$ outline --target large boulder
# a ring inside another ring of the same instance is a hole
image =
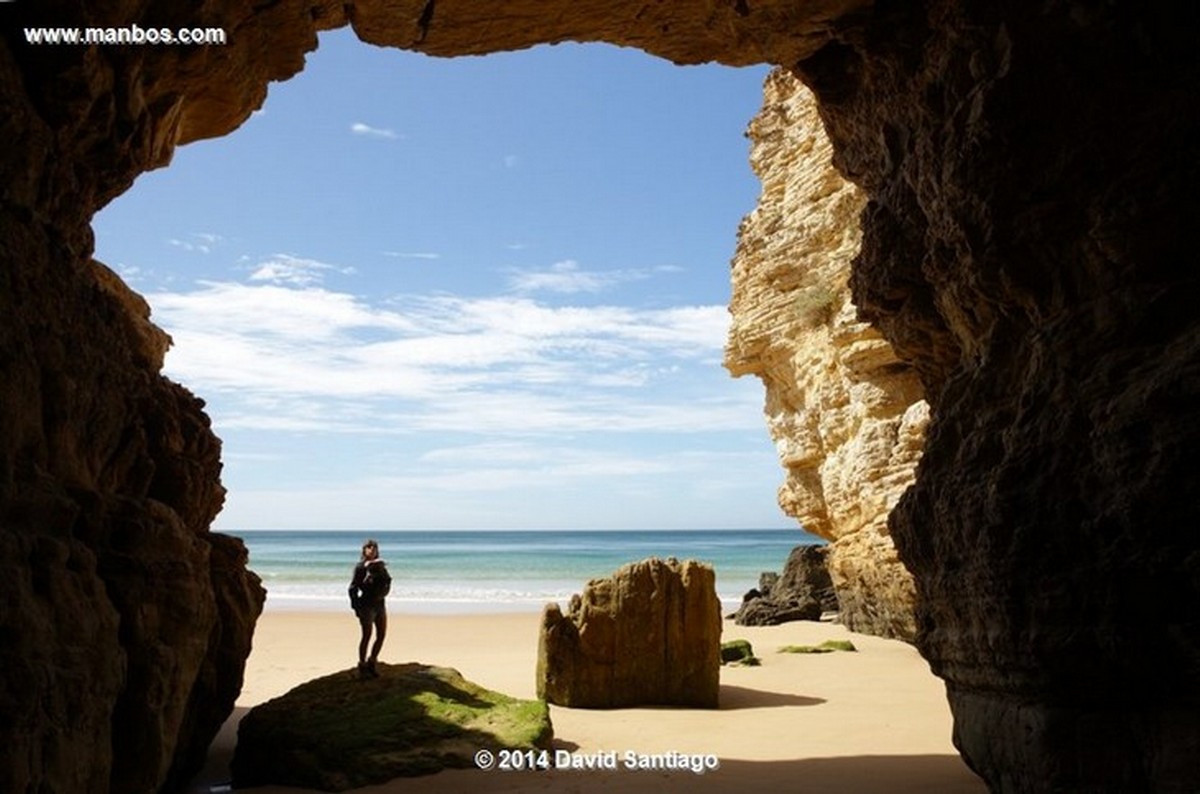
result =
[[[539,640],[537,687],[539,696],[552,703],[568,707],[609,708],[647,705],[718,707],[721,619],[713,568],[699,562],[652,558],[623,566],[610,577],[591,580],[580,595],[573,596],[566,616],[555,603],[545,606]]]
[[[378,664],[379,677],[364,679],[351,669],[315,679],[252,709],[239,723],[238,741],[231,768],[234,787],[240,788],[272,784],[335,791],[381,783],[396,778],[432,774],[446,768],[474,768],[477,750],[548,750],[554,734],[545,702],[521,700],[480,687],[451,669],[411,663],[402,665]]]

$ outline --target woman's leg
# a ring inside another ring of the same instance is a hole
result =
[[[387,629],[387,615],[386,610],[382,605],[376,610],[374,623],[375,635],[375,641],[371,651],[369,663],[373,668],[378,657],[386,635]]]
[[[366,663],[366,655],[367,649],[371,636],[372,625],[371,616],[368,611],[364,610],[359,614],[359,618],[361,633],[361,637],[358,649],[359,668],[362,668]]]

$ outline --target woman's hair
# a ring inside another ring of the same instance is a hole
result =
[[[373,539],[367,539],[362,546],[362,556],[364,560],[366,556],[365,552],[367,548],[374,548],[377,558],[379,554],[379,550],[378,543]]]

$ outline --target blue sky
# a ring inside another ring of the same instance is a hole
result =
[[[324,34],[302,75],[272,87],[264,108],[228,137],[182,147],[169,168],[147,174],[95,218],[97,254],[149,300],[155,321],[174,337],[165,372],[203,397],[224,446],[226,506],[216,525],[223,529],[294,528],[678,528],[795,527],[774,502],[782,474],[762,417],[762,385],[754,378],[734,381],[720,365],[728,320],[729,270],[739,220],[753,208],[760,187],[749,167],[745,127],[759,106],[765,68],[676,67],[639,52],[598,45],[565,45],[451,61],[367,46],[340,30]]]

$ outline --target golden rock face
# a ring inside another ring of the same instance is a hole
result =
[[[831,541],[830,567],[845,624],[856,631],[912,640],[915,634],[913,582],[897,555],[886,525],[889,513],[914,478],[929,414],[916,373],[899,359],[877,330],[857,319],[847,279],[861,240],[859,217],[867,200],[864,192],[838,174],[813,94],[790,73],[777,69],[766,81],[763,108],[750,126],[751,162],[763,186],[757,207],[742,223],[733,267],[732,322],[724,364],[735,375],[756,374],[766,387],[765,415],[787,477],[779,491],[780,507],[810,531]]]

